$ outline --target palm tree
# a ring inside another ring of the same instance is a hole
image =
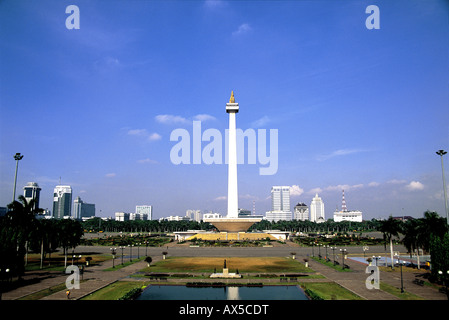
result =
[[[424,250],[429,251],[430,249],[430,240],[431,234],[443,238],[444,234],[448,232],[448,226],[445,218],[440,217],[436,212],[426,211],[424,213],[422,234],[422,245]]]
[[[16,254],[16,261],[13,263],[16,267],[17,273],[20,278],[24,272],[25,263],[24,259],[27,251],[26,245],[28,242],[34,226],[35,214],[43,210],[41,209],[35,209],[35,201],[33,199],[28,202],[24,196],[22,195],[18,196],[19,201],[14,201],[8,205],[9,211],[5,218],[8,222],[10,234],[10,238],[8,242],[15,248]]]
[[[401,222],[402,221],[394,219],[391,215],[387,220],[382,221],[381,225],[379,229],[383,234],[384,238],[385,241],[390,243],[391,267],[393,271],[394,269],[393,254],[393,237],[398,237],[399,233],[402,231],[402,227]]]
[[[419,250],[422,246],[423,242],[424,232],[423,233],[424,228],[423,219],[412,219],[404,223],[403,227],[404,234],[403,243],[404,245],[410,253],[410,257],[412,257],[412,254],[415,250],[417,253],[417,263],[418,269],[420,269]]]

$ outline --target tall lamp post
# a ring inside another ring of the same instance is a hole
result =
[[[342,257],[342,268],[344,271],[345,265],[344,260],[347,250],[345,249],[340,249],[340,250]]]
[[[18,167],[19,159],[20,161],[23,157],[24,156],[19,153],[17,153],[14,155],[14,159],[16,160],[15,179],[14,184],[13,197],[12,201],[14,202],[15,201],[16,185],[17,177]]]
[[[442,174],[443,178],[443,187],[445,203],[446,216],[447,224],[449,224],[449,219],[448,204],[447,195],[445,178],[443,160],[443,155],[447,154],[447,152],[443,150],[440,150],[435,153],[441,157]]]

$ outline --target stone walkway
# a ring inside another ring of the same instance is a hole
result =
[[[365,283],[366,280],[369,274],[365,272],[367,265],[361,263],[350,259],[345,259],[345,264],[349,265],[351,272],[341,272],[310,259],[309,261],[309,265],[312,269],[326,277],[326,278],[335,282],[365,299],[370,300],[401,300],[397,297],[384,291],[375,289],[367,289]],[[403,280],[404,290],[428,300],[447,300],[446,295],[439,292],[435,289],[427,286],[420,286],[413,283],[413,281],[418,273],[410,272],[403,272]],[[401,276],[399,272],[384,272],[380,271],[380,282],[388,284],[397,288],[400,288],[401,284]]]
[[[299,281],[311,281],[316,282],[329,281],[333,281],[363,298],[369,300],[398,300],[399,298],[381,290],[374,289],[370,290],[366,288],[365,281],[369,274],[365,273],[366,265],[350,259],[345,260],[346,264],[349,265],[352,272],[340,272],[311,259],[309,259],[309,266],[318,273],[324,276],[326,279],[302,279],[298,278]],[[145,262],[141,261],[120,269],[113,271],[105,271],[103,270],[112,267],[112,260],[108,260],[97,266],[87,267],[82,277],[80,289],[71,290],[70,300],[77,300],[106,286],[119,280],[138,280],[136,279],[127,277],[147,266]],[[7,300],[14,300],[50,287],[65,283],[68,276],[59,272],[37,271],[26,273],[25,280],[36,278],[42,279],[38,282],[3,293],[2,299]],[[406,291],[422,297],[427,300],[447,300],[446,295],[439,292],[435,289],[425,286],[421,286],[417,285],[412,282],[415,278],[416,274],[411,272],[403,272],[404,286]],[[380,272],[380,281],[391,285],[395,287],[400,287],[400,272]],[[63,290],[42,298],[42,300],[67,300],[65,290]],[[241,279],[242,282],[258,282],[254,279]],[[153,263],[161,260],[161,257],[153,256]],[[297,257],[298,261],[302,261],[302,257]]]

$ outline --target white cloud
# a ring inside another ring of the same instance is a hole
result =
[[[304,189],[299,187],[298,185],[294,185],[290,186],[290,195],[293,196],[299,196],[303,194],[304,193]]]
[[[322,192],[324,190],[318,187],[317,188],[313,188],[306,193],[311,194],[315,194],[319,193],[318,194]]]
[[[408,182],[405,180],[392,179],[392,180],[387,181],[387,183],[392,184],[403,184]]]
[[[421,182],[417,181],[411,181],[406,187],[408,190],[413,191],[422,190],[424,189],[424,185]]]
[[[252,29],[249,24],[245,23],[244,23],[240,25],[237,30],[232,33],[233,36],[236,36],[244,34],[250,32]]]
[[[128,135],[139,135],[137,136],[147,135],[148,133],[146,129],[132,129],[128,131]]]
[[[157,115],[155,118],[157,122],[165,124],[187,123],[189,123],[189,122],[186,118],[179,116],[165,114],[163,115]]]
[[[105,176],[105,177],[110,178],[112,178],[116,176],[116,173],[107,173]]]
[[[216,118],[210,115],[206,114],[199,114],[193,117],[194,120],[202,121],[215,120],[216,120]]]
[[[380,185],[380,183],[376,182],[372,181],[374,182],[371,182],[367,185],[370,187],[376,187]]]
[[[145,158],[147,159],[142,159],[137,161],[138,163],[143,164],[149,163],[152,164],[157,164],[158,162],[149,158]]]
[[[156,133],[151,133],[151,134],[145,129],[130,129],[132,130],[128,130],[127,134],[129,135],[147,138],[149,142],[150,141],[160,140],[162,137],[160,134]]]
[[[268,116],[264,116],[261,118],[256,120],[251,123],[251,126],[256,128],[265,126],[265,125],[271,121],[269,117]]]
[[[227,196],[220,196],[218,197],[217,197],[213,200],[218,201],[227,200]]]
[[[317,157],[317,160],[320,161],[324,161],[335,157],[347,155],[356,153],[365,152],[366,152],[366,150],[360,149],[340,149],[326,155],[321,155]]]
[[[153,133],[148,136],[148,140],[152,141],[159,140],[163,137],[157,133]]]

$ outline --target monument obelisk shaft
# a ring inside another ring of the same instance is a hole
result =
[[[238,197],[237,174],[237,157],[236,134],[236,114],[239,110],[239,105],[235,101],[234,95],[232,91],[229,103],[226,104],[226,112],[229,113],[229,120],[228,159],[228,195],[227,202],[228,200],[227,217],[230,218],[238,218]]]

